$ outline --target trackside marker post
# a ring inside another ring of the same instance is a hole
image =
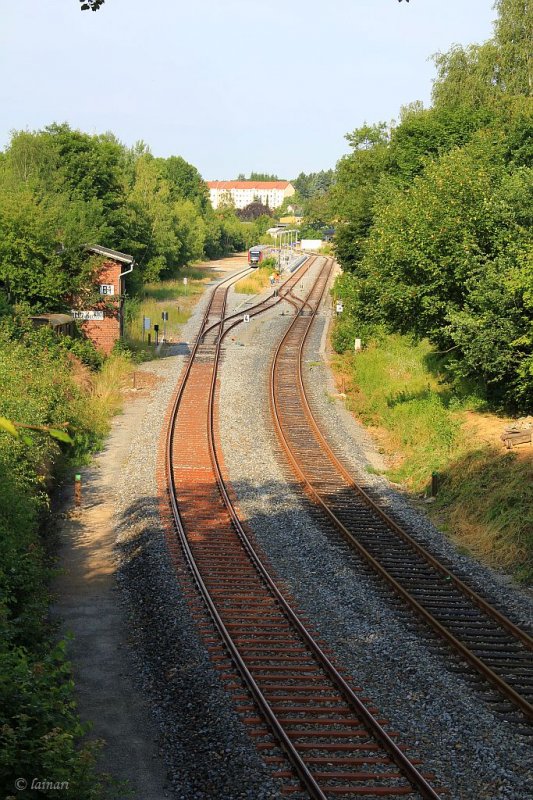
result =
[[[81,506],[82,495],[81,478],[81,474],[75,474],[74,497],[75,502],[75,506],[77,507]]]

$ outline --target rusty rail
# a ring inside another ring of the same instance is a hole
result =
[[[270,401],[276,432],[293,470],[306,491],[325,513],[327,517],[372,568],[437,634],[451,646],[480,674],[495,687],[529,719],[533,719],[533,666],[530,655],[533,639],[454,574],[387,515],[354,479],[330,447],[316,422],[306,396],[302,370],[303,350],[325,287],[312,300],[313,314],[304,320],[296,318],[278,346],[271,368]],[[302,419],[307,421],[307,434],[291,435],[291,428],[296,420],[300,425]],[[420,570],[421,578],[418,586],[412,576],[413,569]],[[506,634],[507,650],[502,645],[502,634]],[[478,611],[477,617],[470,618],[473,606]],[[434,609],[436,596],[442,607]],[[376,519],[381,525],[376,534]],[[365,534],[364,526],[373,533]]]
[[[167,434],[166,465],[170,504],[178,537],[190,571],[233,664],[261,712],[266,727],[255,731],[260,749],[275,753],[269,759],[277,764],[276,748],[280,748],[292,769],[277,772],[287,791],[298,792],[300,783],[311,798],[326,800],[338,795],[355,796],[363,790],[367,796],[413,796],[414,791],[427,800],[438,800],[438,795],[394,741],[394,737],[341,676],[286,601],[255,552],[238,517],[225,484],[219,460],[214,416],[218,368],[223,338],[240,320],[233,319],[224,331],[225,298],[216,302],[219,315],[219,334],[213,334],[217,326],[208,320],[214,314],[211,302],[173,406],[172,421]],[[288,280],[283,291],[287,296],[296,281]],[[343,772],[333,770],[327,764],[342,764]],[[261,313],[260,303],[255,305],[253,314]],[[212,338],[206,341],[207,328]],[[187,414],[194,408],[194,418]]]

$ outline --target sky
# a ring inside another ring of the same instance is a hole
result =
[[[398,119],[401,106],[419,99],[429,105],[435,69],[430,56],[455,44],[481,43],[492,36],[493,0],[326,0],[194,0],[107,0],[99,12],[79,11],[79,0],[0,0],[0,149],[8,145],[11,130],[34,130],[59,121],[89,133],[113,132],[127,146],[144,139],[155,156],[180,155],[199,169],[205,180],[236,178],[239,173],[268,172],[290,180],[300,173],[331,168],[349,148],[344,135],[363,124]]]

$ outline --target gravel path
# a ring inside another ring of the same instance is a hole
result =
[[[220,420],[225,462],[242,510],[277,575],[283,579],[301,609],[337,655],[337,661],[370,696],[401,736],[401,742],[413,745],[425,768],[436,773],[436,783],[449,789],[453,800],[531,800],[533,796],[530,743],[481,701],[468,680],[446,667],[437,647],[422,636],[366,572],[345,544],[322,524],[312,508],[291,483],[272,434],[267,399],[269,355],[288,324],[280,308],[237,329],[235,340],[227,345],[223,364]],[[461,574],[467,576],[518,620],[531,619],[531,598],[511,586],[508,580],[458,554],[450,543],[382,477],[367,474],[366,467],[380,462],[367,434],[333,397],[331,378],[321,359],[320,344],[329,311],[323,311],[306,352],[315,411],[327,428],[329,438],[351,467],[365,476],[367,484],[418,537],[444,556]]]

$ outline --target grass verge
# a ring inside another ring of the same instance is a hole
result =
[[[403,485],[413,494],[428,493],[433,471],[440,474],[440,487],[437,501],[427,510],[459,545],[490,565],[512,571],[521,581],[533,580],[533,470],[530,446],[509,453],[499,446],[497,432],[502,430],[507,420],[479,411],[482,402],[473,396],[458,396],[442,376],[430,368],[432,349],[428,342],[414,343],[402,336],[386,336],[378,343],[372,343],[365,351],[333,357],[333,365],[339,387],[347,396],[346,404],[366,425],[370,426],[388,460],[387,477]]]
[[[161,339],[165,330],[167,340],[174,341],[179,337],[179,327],[189,319],[193,307],[205,289],[206,284],[212,279],[213,273],[202,269],[192,267],[180,270],[179,278],[146,284],[140,297],[133,298],[127,301],[125,312],[125,342],[127,347],[142,358],[153,358],[153,345],[155,341],[154,325],[159,324],[159,338]],[[143,318],[150,319],[150,330],[143,333]],[[164,311],[168,312],[168,321],[164,323],[161,316]],[[148,345],[148,332],[151,337],[151,345]],[[183,283],[185,277],[188,283]]]
[[[259,293],[270,285],[270,277],[276,270],[276,266],[271,265],[267,265],[256,269],[248,276],[242,279],[235,284],[235,291],[242,294],[254,295]]]

